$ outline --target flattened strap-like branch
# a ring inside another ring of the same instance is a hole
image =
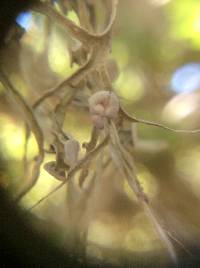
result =
[[[62,15],[62,14],[58,12],[50,5],[46,3],[43,3],[39,1],[33,6],[33,10],[37,12],[41,13],[52,19],[58,24],[66,31],[70,34],[76,39],[80,41],[83,45],[87,47],[91,45],[96,39],[102,38],[110,32],[114,23],[116,16],[118,1],[119,0],[112,0],[112,12],[111,16],[110,21],[104,32],[99,34],[95,34],[91,33],[85,29],[81,28],[83,27],[78,26],[66,17]]]

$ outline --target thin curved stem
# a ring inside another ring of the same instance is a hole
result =
[[[2,69],[0,69],[0,79],[2,83],[7,91],[10,98],[14,101],[16,105],[19,109],[27,124],[31,130],[34,134],[37,144],[39,153],[36,159],[31,178],[28,182],[27,180],[26,183],[19,192],[16,199],[17,201],[21,199],[24,195],[28,193],[31,188],[35,185],[39,177],[41,163],[43,162],[44,156],[44,150],[43,148],[44,144],[44,140],[42,131],[36,118],[32,110],[21,95],[20,94],[14,87],[11,83],[8,78],[4,73]]]
[[[66,86],[72,86],[70,87],[76,86],[94,67],[95,69],[95,65],[93,64],[95,60],[95,54],[96,53],[92,52],[89,58],[85,64],[81,67],[73,74],[69,77],[60,83],[55,87],[51,89],[45,93],[34,103],[33,108],[35,109],[43,103],[43,101],[52,96],[60,92]]]
[[[124,110],[121,106],[121,111],[123,114],[124,118],[131,122],[135,123],[139,123],[143,124],[157,127],[161,128],[165,130],[171,131],[177,133],[193,134],[200,133],[200,129],[189,130],[181,129],[177,129],[171,128],[163,124],[146,120],[142,119],[140,119],[131,115],[124,111]]]

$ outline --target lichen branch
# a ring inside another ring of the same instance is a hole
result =
[[[6,89],[9,96],[16,105],[20,111],[23,117],[30,129],[34,134],[38,147],[39,154],[36,158],[33,169],[32,175],[29,181],[28,179],[25,184],[21,189],[17,195],[16,199],[17,201],[21,199],[24,195],[28,193],[31,188],[35,185],[38,179],[40,172],[40,167],[43,161],[44,157],[44,147],[43,149],[44,141],[43,134],[38,122],[32,110],[21,95],[20,94],[14,87],[9,80],[10,79],[6,76],[1,67],[0,72],[0,79],[5,88]]]

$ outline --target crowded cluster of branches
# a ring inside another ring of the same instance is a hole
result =
[[[76,195],[76,199],[87,207],[87,200],[94,187],[96,181],[100,179],[103,170],[111,161],[115,163],[121,174],[137,197],[139,206],[144,210],[174,262],[176,262],[177,258],[171,238],[161,224],[159,219],[155,214],[151,206],[151,202],[143,190],[138,179],[133,156],[135,143],[134,134],[137,123],[145,124],[160,127],[167,130],[178,132],[196,133],[200,130],[187,131],[172,129],[160,124],[139,119],[129,115],[122,106],[113,86],[112,82],[117,77],[117,62],[108,58],[112,45],[112,34],[118,6],[118,0],[103,0],[102,4],[105,15],[105,29],[102,33],[98,33],[98,21],[96,15],[98,11],[97,1],[81,0],[69,1],[44,1],[38,2],[32,7],[33,11],[45,15],[51,23],[56,24],[74,40],[68,44],[68,48],[72,66],[75,62],[80,66],[78,70],[61,82],[41,95],[32,106],[23,98],[15,87],[10,81],[2,65],[0,72],[0,79],[9,97],[20,110],[26,123],[26,144],[32,131],[38,144],[38,154],[35,158],[30,178],[26,177],[26,182],[17,193],[16,200],[21,200],[34,186],[37,182],[44,159],[45,154],[51,153],[55,155],[55,160],[44,164],[44,169],[61,183],[29,209],[34,208],[60,188],[68,183],[69,195],[73,195],[75,177],[78,173],[78,180],[79,194],[82,198]],[[70,105],[78,107],[84,107],[91,118],[92,128],[90,141],[81,144],[69,133],[65,133],[63,129],[64,119]],[[38,120],[36,112],[47,100],[55,97],[59,98],[51,112],[52,130],[51,128],[52,142],[45,148],[46,142],[42,127]],[[66,14],[72,8],[79,18],[80,26],[69,20]],[[130,142],[127,147],[124,124],[129,125],[128,132]],[[96,170],[90,173],[90,164],[96,161]],[[80,158],[80,145],[85,150],[84,155]],[[83,210],[79,217],[85,216]],[[81,233],[75,234],[80,239]],[[24,156],[25,167],[27,161]],[[84,229],[85,235],[88,231]]]

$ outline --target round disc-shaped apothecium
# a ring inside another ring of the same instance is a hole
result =
[[[119,102],[118,98],[114,92],[106,91],[99,91],[95,93],[89,98],[89,108],[92,119],[92,121],[95,126],[95,127],[100,128],[100,129],[104,127],[104,123],[106,118],[111,119],[113,119],[117,117],[119,110]]]

